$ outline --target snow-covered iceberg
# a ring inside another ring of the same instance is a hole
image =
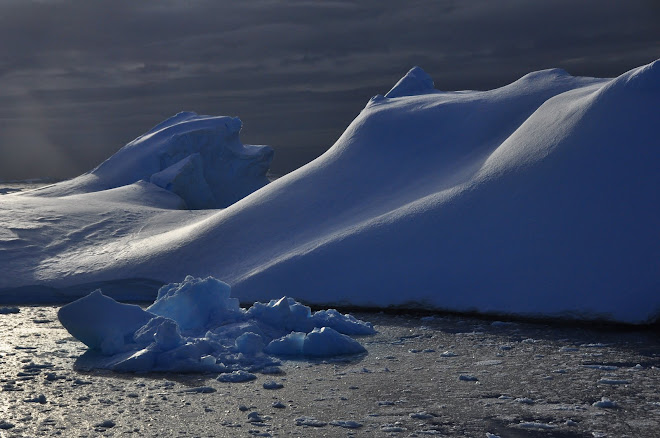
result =
[[[267,184],[266,174],[273,157],[273,150],[268,146],[243,145],[238,138],[243,123],[236,117],[203,116],[192,112],[182,112],[159,124],[146,133],[126,145],[115,154],[90,172],[73,179],[52,185],[30,192],[34,196],[64,196],[82,193],[97,192],[133,184],[139,181],[150,182],[181,197],[190,209],[224,208]]]
[[[272,372],[279,363],[273,356],[295,358],[324,358],[365,353],[365,348],[348,335],[366,335],[375,333],[371,324],[330,309],[312,313],[310,308],[287,297],[265,303],[256,303],[247,310],[241,308],[236,299],[232,298],[230,286],[212,277],[201,279],[188,276],[181,282],[162,286],[155,302],[145,310],[135,305],[122,304],[104,295],[98,290],[61,308],[57,313],[62,325],[75,337],[89,347],[95,357],[87,363],[88,367],[105,368],[123,372],[144,372],[157,371],[180,372],[225,372],[221,379],[235,379],[238,372],[244,380],[244,373],[268,369]]]
[[[398,306],[525,315],[571,317],[640,323],[657,319],[660,309],[660,235],[657,228],[660,221],[660,150],[657,109],[660,102],[660,60],[610,79],[575,77],[556,69],[531,73],[509,85],[489,91],[444,92],[432,89],[430,77],[416,67],[384,96],[375,96],[324,156],[258,190],[222,211],[179,212],[126,206],[134,220],[108,211],[103,222],[79,204],[39,204],[20,195],[1,196],[0,220],[13,223],[0,237],[0,258],[17,275],[0,278],[4,295],[35,284],[64,289],[79,284],[140,278],[171,282],[190,274],[201,277],[211,275],[231,285],[234,296],[244,303],[289,296],[307,303],[372,307]],[[50,247],[38,238],[49,231],[57,242]],[[122,232],[109,238],[114,223]],[[29,248],[41,244],[43,251],[34,254]],[[86,244],[86,235],[97,243],[92,247]]]

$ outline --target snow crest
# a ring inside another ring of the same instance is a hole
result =
[[[415,66],[402,78],[401,78],[389,92],[385,94],[385,98],[392,98],[417,95],[435,91],[433,79],[423,70],[419,67]]]

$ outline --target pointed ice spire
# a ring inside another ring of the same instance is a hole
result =
[[[434,90],[434,84],[432,78],[423,70],[419,67],[415,66],[403,77],[395,85],[384,97],[390,98],[423,94],[428,92]]]

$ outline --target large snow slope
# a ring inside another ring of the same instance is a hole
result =
[[[532,73],[505,87],[488,91],[441,92],[432,88],[432,81],[419,67],[412,70],[385,96],[375,96],[325,155],[221,211],[178,211],[127,204],[92,215],[94,193],[84,205],[68,200],[11,195],[0,197],[2,223],[11,223],[0,243],[2,262],[17,274],[0,278],[5,297],[29,290],[17,287],[39,285],[58,288],[123,279],[150,279],[164,282],[179,281],[187,275],[214,276],[230,284],[234,295],[244,302],[290,296],[307,303],[364,306],[402,306],[529,315],[608,319],[643,323],[657,317],[660,310],[660,202],[659,141],[660,65],[659,60],[612,79],[577,78],[557,69]],[[38,239],[55,241],[51,247]],[[118,236],[109,235],[119,225]]]

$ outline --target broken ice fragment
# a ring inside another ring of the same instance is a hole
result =
[[[100,350],[105,354],[112,354],[126,350],[126,344],[132,344],[134,332],[148,322],[154,315],[145,311],[136,305],[122,304],[102,294],[100,290],[96,290],[88,295],[62,307],[58,312],[58,317],[63,326],[76,338],[93,350]]]
[[[251,381],[256,379],[257,377],[256,375],[242,370],[237,370],[230,373],[221,374],[221,375],[217,377],[217,380],[221,382],[229,382],[234,383]]]
[[[272,390],[279,389],[283,388],[285,386],[282,384],[271,380],[263,383],[263,385],[262,385],[264,389]]]

